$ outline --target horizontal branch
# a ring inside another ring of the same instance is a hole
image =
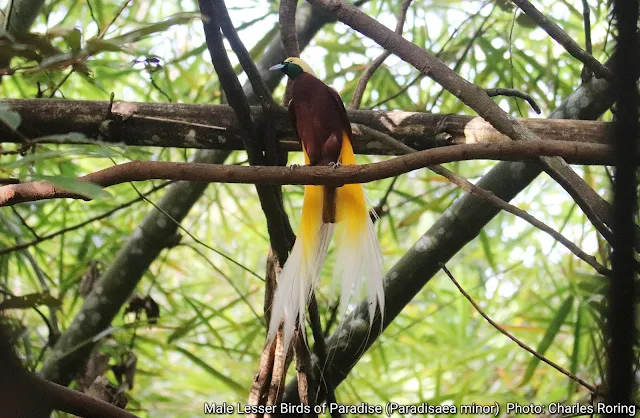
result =
[[[111,109],[109,102],[35,99],[7,99],[0,102],[21,115],[22,123],[18,134],[0,125],[0,142],[23,143],[23,136],[34,138],[49,136],[38,141],[44,143],[79,143],[77,138],[51,137],[72,132],[80,132],[93,140],[136,146],[149,146],[238,150],[244,149],[239,128],[233,111],[229,106],[211,105],[115,102]],[[455,144],[509,141],[507,137],[497,131],[481,118],[469,116],[432,114],[415,112],[358,110],[349,112],[350,121],[389,135],[412,148],[422,150]],[[520,119],[521,123],[536,134],[540,139],[594,143],[609,143],[611,125],[605,122],[543,119]],[[285,151],[300,151],[300,145],[294,136],[288,114],[282,107],[275,120],[276,136]],[[364,133],[355,137],[354,147],[357,154],[395,155],[397,150],[379,142],[374,136]],[[253,120],[260,120],[262,110],[258,107],[252,107]]]
[[[565,158],[582,160],[586,159],[601,164],[611,164],[613,156],[610,145],[568,142],[564,141],[540,141],[518,142],[511,141],[496,143],[455,145],[416,152],[378,163],[331,168],[315,166],[293,167],[259,166],[241,166],[175,162],[139,161],[125,163],[101,170],[78,178],[78,180],[97,184],[103,187],[107,187],[126,182],[158,179],[182,181],[270,184],[308,184],[313,185],[324,184],[338,187],[345,184],[369,182],[395,176],[432,165],[455,161],[478,159],[507,160],[519,160],[530,159],[540,156],[559,156]],[[55,198],[72,198],[88,200],[84,196],[64,190],[46,181],[7,185],[0,187],[0,207],[25,202]]]

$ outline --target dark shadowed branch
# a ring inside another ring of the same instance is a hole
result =
[[[210,19],[203,21],[205,36],[214,67],[229,103],[233,109],[238,122],[244,144],[251,164],[256,165],[265,164],[266,160],[261,150],[262,141],[252,117],[250,107],[247,99],[230,62],[225,49],[220,29],[222,17],[219,12],[214,12],[212,0],[199,0],[200,11]],[[281,202],[281,195],[274,187],[264,186],[256,186],[262,209],[266,217],[271,246],[282,265],[292,244],[290,240],[292,233],[288,218]],[[218,7],[225,7],[222,0],[214,0]],[[235,47],[240,48],[241,43]]]
[[[615,87],[616,103],[617,108],[615,156],[616,162],[613,189],[615,206],[614,239],[613,243],[612,264],[615,279],[609,287],[608,304],[608,328],[607,336],[610,340],[607,349],[608,364],[606,401],[611,405],[631,405],[635,403],[637,388],[636,368],[638,363],[635,351],[637,339],[636,305],[637,301],[636,286],[636,275],[634,271],[635,255],[633,251],[634,238],[633,231],[638,208],[637,193],[637,169],[634,165],[638,160],[636,153],[638,144],[635,138],[640,127],[638,121],[638,107],[640,103],[635,75],[640,70],[638,62],[626,60],[638,52],[640,45],[637,36],[637,26],[639,6],[637,1],[618,1],[613,1],[613,13],[618,28],[617,51],[618,64],[615,72],[618,82]]]

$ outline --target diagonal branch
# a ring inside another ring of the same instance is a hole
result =
[[[556,24],[550,20],[531,3],[527,0],[512,0],[519,7],[545,31],[548,35],[565,48],[568,53],[580,61],[598,77],[603,78],[610,82],[615,80],[613,72],[601,63],[589,53],[583,49]]]
[[[566,370],[529,347],[504,329],[489,317],[478,305],[460,285],[444,264],[442,263],[441,267],[446,274],[457,288],[483,318],[497,330],[510,339],[522,348],[543,362],[564,374],[571,379],[580,384],[595,394],[596,390],[595,387]]]
[[[358,82],[353,94],[352,101],[349,107],[350,110],[359,109],[367,85],[372,76],[377,70],[392,53],[389,51],[384,51],[366,68]],[[403,0],[398,13],[395,32],[401,36],[406,18],[406,15],[412,0]]]

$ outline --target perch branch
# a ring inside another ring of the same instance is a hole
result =
[[[457,145],[416,152],[378,163],[333,168],[314,166],[306,166],[297,168],[265,166],[238,166],[174,162],[142,161],[129,162],[104,169],[78,178],[78,180],[97,184],[103,187],[108,187],[125,182],[158,179],[209,182],[271,184],[331,185],[339,187],[345,184],[369,182],[398,175],[431,165],[454,161],[461,161],[475,159],[493,159],[511,161],[534,158],[541,155],[570,156],[582,158],[588,158],[606,163],[611,161],[610,146],[597,144],[583,144],[555,141],[532,141],[528,142],[513,142]],[[6,206],[30,201],[57,198],[71,198],[88,200],[85,196],[64,190],[45,181],[0,186],[0,206]]]

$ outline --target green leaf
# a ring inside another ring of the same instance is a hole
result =
[[[112,195],[97,184],[82,181],[72,177],[59,176],[32,175],[33,180],[43,180],[69,192],[76,193],[91,199],[112,198]]]
[[[574,295],[570,295],[563,303],[557,312],[546,331],[541,343],[537,347],[536,352],[542,356],[544,356],[546,352],[551,345],[555,337],[558,333],[561,327],[565,321],[572,307],[574,299]],[[529,363],[520,386],[522,386],[528,383],[532,377],[540,361],[537,357],[533,357]]]
[[[489,240],[489,238],[484,230],[481,230],[479,236],[483,251],[488,262],[494,272],[497,272],[498,270],[496,266],[495,261]]]
[[[582,330],[582,311],[583,309],[581,304],[578,304],[576,316],[576,321],[574,329],[574,341],[569,371],[575,375],[577,372],[579,363],[580,345]],[[571,401],[571,397],[575,394],[576,390],[576,382],[570,378],[568,381],[568,394],[567,399]]]
[[[11,129],[14,131],[17,130],[21,123],[21,117],[19,113],[14,111],[10,110],[8,103],[0,103],[0,120]]]
[[[102,46],[117,47],[124,44],[136,42],[155,33],[163,32],[172,26],[176,25],[189,23],[192,20],[200,17],[200,13],[178,13],[162,21],[124,34],[113,38],[101,40],[92,39],[87,42],[88,45],[95,46]]]
[[[225,374],[218,371],[201,359],[189,351],[181,347],[175,347],[174,349],[184,355],[197,365],[215,378],[221,381],[226,384],[229,388],[233,390],[238,394],[244,396],[246,395],[246,388],[242,385],[232,379]]]

